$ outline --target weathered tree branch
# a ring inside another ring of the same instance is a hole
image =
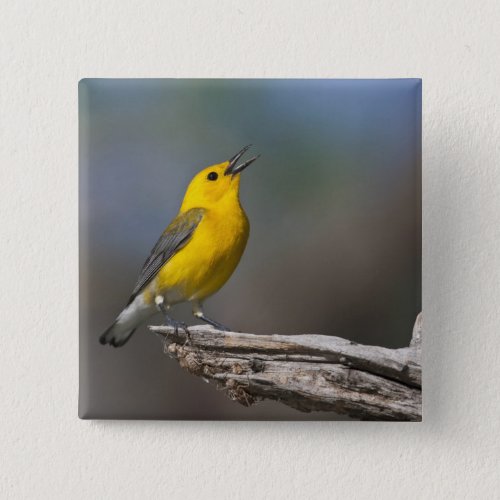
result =
[[[397,349],[361,345],[342,338],[322,335],[261,335],[233,332],[223,332],[206,325],[189,327],[189,340],[184,332],[175,333],[172,328],[164,326],[150,326],[152,331],[165,337],[165,352],[178,360],[180,365],[194,375],[200,376],[226,389],[229,397],[247,406],[264,399],[274,399],[303,412],[318,411],[330,411],[366,420],[421,421],[421,365],[420,361],[421,313],[415,323],[410,347]]]

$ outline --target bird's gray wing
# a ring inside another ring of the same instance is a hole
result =
[[[155,276],[162,266],[182,248],[188,243],[201,220],[205,210],[201,208],[193,208],[177,216],[169,225],[165,230],[152,250],[150,255],[144,264],[131,296],[129,303],[133,300]]]

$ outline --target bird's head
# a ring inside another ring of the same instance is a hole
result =
[[[255,156],[246,161],[239,163],[239,161],[250,146],[246,146],[229,160],[222,163],[213,165],[202,170],[192,179],[187,189],[181,208],[181,212],[195,207],[204,208],[210,208],[226,200],[238,199],[241,172],[256,160],[260,156]]]

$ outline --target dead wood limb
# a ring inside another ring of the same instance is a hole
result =
[[[175,333],[172,328],[164,326],[150,326],[152,331],[165,337],[165,352],[178,360],[180,365],[191,373],[213,382],[227,390],[228,396],[246,406],[264,399],[273,399],[304,412],[317,411],[330,411],[365,420],[421,421],[421,365],[420,361],[421,317],[420,313],[415,323],[411,345],[406,348],[394,349],[362,345],[342,338],[322,335],[261,335],[233,332],[223,332],[206,325],[189,326],[189,341],[184,332]]]

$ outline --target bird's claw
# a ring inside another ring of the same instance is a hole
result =
[[[178,321],[168,316],[165,316],[165,326],[171,327],[174,331],[174,335],[178,335],[180,330],[183,330],[186,336],[186,340],[184,344],[185,346],[191,340],[190,335],[190,333],[187,324],[181,321]]]
[[[182,322],[178,322],[176,321],[174,325],[172,325],[174,328],[174,333],[177,334],[178,334],[180,329],[184,330],[184,333],[189,334],[188,328],[186,323]]]
[[[174,320],[170,318],[166,320],[165,325],[174,329],[174,333],[177,334],[179,333],[179,330],[183,330],[186,334],[188,333],[188,329],[187,324],[181,321]]]

